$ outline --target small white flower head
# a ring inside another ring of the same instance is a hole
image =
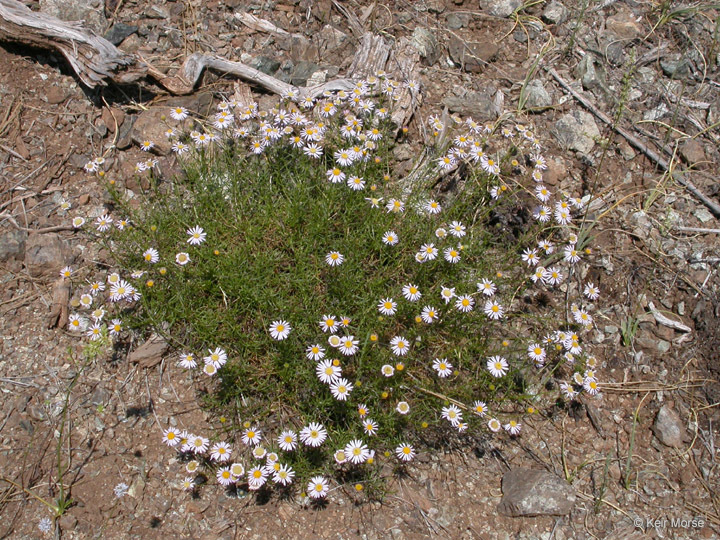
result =
[[[403,286],[402,293],[405,298],[409,301],[414,302],[420,299],[422,295],[417,286],[412,284],[408,284]]]
[[[390,199],[386,205],[386,210],[389,212],[398,213],[402,213],[405,209],[405,205],[403,201],[395,199]]]
[[[491,375],[497,378],[502,377],[507,374],[509,367],[508,363],[506,359],[500,356],[492,356],[487,359],[486,364],[487,368]]]
[[[377,307],[380,313],[387,316],[395,315],[397,308],[397,304],[393,299],[388,297],[383,299],[378,303]]]
[[[350,176],[347,181],[347,186],[351,189],[355,191],[359,191],[365,189],[365,182],[362,177],[354,176]]]
[[[331,251],[326,255],[325,260],[328,265],[333,266],[337,266],[341,265],[344,261],[344,256],[340,252],[336,251]]]
[[[209,364],[213,366],[217,369],[221,368],[227,361],[227,353],[223,349],[218,347],[213,350],[208,350],[208,356],[204,357],[203,360],[206,365]]]
[[[247,474],[248,486],[250,490],[258,490],[266,483],[269,473],[264,466],[257,465],[249,470]]]
[[[429,200],[424,204],[423,208],[425,211],[432,215],[440,213],[442,209],[440,204],[434,200]]]
[[[263,445],[256,445],[252,450],[252,454],[254,458],[259,460],[263,459],[266,455],[267,451]]]
[[[521,430],[521,424],[515,420],[511,420],[506,424],[503,425],[503,427],[510,435],[515,436],[519,434]]]
[[[407,443],[403,443],[395,448],[395,453],[399,460],[405,462],[409,462],[414,458],[416,454],[413,446]]]
[[[319,423],[311,423],[301,430],[299,436],[301,442],[307,446],[314,447],[319,447],[327,439],[327,432],[324,426]]]
[[[269,328],[269,331],[272,338],[279,341],[284,340],[288,337],[291,330],[291,326],[287,321],[281,320],[276,320],[278,321],[273,321]]]
[[[486,416],[487,410],[487,406],[485,402],[479,400],[474,402],[473,403],[472,405],[474,413],[482,417]]]
[[[173,447],[179,444],[181,440],[180,436],[181,432],[178,428],[170,427],[163,432],[163,441],[167,446]]]
[[[600,291],[592,282],[588,282],[585,286],[583,293],[587,298],[594,301],[598,299],[600,295]]]
[[[484,309],[486,316],[492,320],[498,320],[503,317],[504,311],[503,307],[496,301],[492,300],[486,302]]]
[[[386,364],[381,367],[381,372],[383,376],[388,377],[388,378],[393,376],[395,372],[395,368],[391,365],[390,364]]]
[[[362,403],[358,405],[358,413],[361,418],[363,418],[369,414],[369,409],[366,404]]]
[[[216,478],[219,484],[223,486],[228,486],[234,483],[236,480],[233,476],[230,467],[223,467],[218,469],[216,474]]]
[[[119,319],[112,319],[108,327],[109,333],[112,336],[117,336],[121,333],[122,329],[122,321]]]
[[[545,282],[551,285],[555,286],[560,285],[564,277],[561,271],[556,267],[552,267],[547,269],[545,276]]]
[[[189,263],[190,262],[190,258],[188,253],[184,252],[181,252],[176,254],[176,263],[181,266],[183,266]]]
[[[405,356],[409,351],[410,346],[408,340],[401,336],[396,336],[391,339],[390,343],[391,349],[394,354],[398,356]]]
[[[452,374],[452,365],[444,358],[436,358],[433,363],[433,368],[437,373],[440,378],[445,378]]]
[[[365,462],[371,456],[368,447],[360,440],[356,439],[350,441],[346,446],[344,450],[348,460],[354,464],[360,464]]]
[[[331,315],[324,315],[320,321],[319,324],[323,332],[329,332],[333,334],[338,331],[339,326],[337,322],[336,317]]]
[[[207,235],[204,231],[200,226],[196,226],[189,229],[186,232],[188,236],[187,243],[194,245],[198,245],[202,244],[205,240]]]
[[[392,246],[396,245],[398,243],[399,239],[395,231],[388,231],[384,233],[382,240],[384,244]]]
[[[429,305],[424,307],[421,313],[421,318],[425,323],[430,324],[434,322],[439,317],[439,313],[433,306],[429,306]]]
[[[203,366],[203,372],[207,375],[212,377],[213,376],[217,374],[218,369],[215,365],[211,364],[208,363]]]
[[[466,227],[461,223],[457,221],[454,221],[449,224],[449,230],[450,234],[456,237],[460,238],[466,235]]]
[[[159,261],[159,252],[154,248],[147,248],[143,253],[143,258],[147,263],[154,264]]]
[[[316,374],[321,382],[328,384],[335,382],[342,374],[342,370],[338,362],[330,359],[325,359],[318,363],[316,367]]]
[[[488,427],[492,432],[496,432],[500,431],[501,428],[502,430],[502,424],[495,418],[491,418],[488,422]]]
[[[462,412],[456,405],[452,404],[442,408],[441,413],[442,418],[448,420],[453,426],[457,426],[462,420]]]
[[[306,358],[315,361],[319,361],[323,359],[325,355],[325,349],[318,344],[314,344],[309,346],[306,350]]]
[[[261,443],[262,437],[262,431],[252,425],[251,427],[244,430],[242,438],[243,443],[247,445],[251,445],[255,446]]]
[[[347,379],[341,378],[336,378],[330,385],[331,392],[336,399],[340,401],[346,401],[354,387]]]
[[[474,299],[469,295],[462,295],[457,297],[455,304],[456,310],[466,313],[472,311],[475,303]]]
[[[342,354],[346,356],[350,356],[355,354],[358,350],[359,340],[357,340],[351,335],[340,338],[340,342],[337,346]]]
[[[428,261],[432,261],[436,258],[438,254],[438,250],[432,242],[427,244],[423,244],[420,248],[419,252],[423,255],[424,260]]]
[[[72,225],[74,228],[78,228],[82,227],[85,223],[86,221],[83,217],[79,216],[75,216],[72,221]]]
[[[399,401],[396,406],[396,410],[399,414],[404,415],[408,414],[410,412],[410,408],[409,404],[405,401]]]
[[[363,420],[363,428],[365,433],[370,436],[375,436],[378,432],[378,423],[371,419],[367,418]]]
[[[220,462],[224,462],[229,460],[232,452],[232,448],[228,443],[224,442],[219,442],[214,444],[210,450],[211,454],[210,455],[211,459]]]
[[[100,232],[105,232],[110,229],[113,222],[113,220],[108,214],[104,214],[96,219],[96,229]]]
[[[286,486],[292,483],[295,473],[291,466],[285,464],[281,464],[275,471],[273,477],[273,482]]]
[[[455,297],[455,288],[451,288],[445,287],[443,286],[441,290],[441,297],[445,302],[446,304],[450,302],[453,297]]]
[[[546,356],[546,352],[544,348],[538,343],[534,343],[527,347],[528,355],[537,365],[541,365],[545,362]]]
[[[70,266],[66,266],[61,269],[59,273],[60,277],[66,278],[70,278],[73,274],[73,270]]]
[[[527,248],[529,249],[524,250],[522,256],[522,260],[530,266],[534,266],[538,264],[540,260],[537,254],[537,249]]]
[[[598,383],[594,378],[590,377],[586,377],[583,381],[582,387],[584,391],[590,395],[594,396],[598,394],[600,390]]]
[[[347,462],[347,456],[345,453],[344,449],[339,449],[334,452],[333,456],[337,464],[341,465]]]
[[[479,292],[486,296],[491,297],[496,293],[497,288],[493,281],[485,278],[477,283],[477,288]]]
[[[186,443],[182,446],[183,451],[190,451],[196,454],[202,454],[206,452],[209,446],[209,440],[203,436],[193,435],[188,438]]]
[[[171,109],[170,114],[171,118],[175,120],[180,121],[185,120],[188,116],[188,111],[186,108],[178,106]]]
[[[278,436],[277,441],[278,445],[283,451],[290,452],[295,450],[297,446],[297,435],[294,431],[290,430],[285,430]]]
[[[324,477],[320,476],[316,476],[311,478],[307,486],[307,493],[310,498],[315,499],[320,499],[326,497],[329,491],[328,482]]]
[[[446,261],[452,264],[455,264],[459,262],[461,258],[459,249],[453,247],[449,247],[444,250],[444,257]]]

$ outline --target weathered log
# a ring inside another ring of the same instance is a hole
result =
[[[65,57],[84,84],[91,88],[101,85],[106,85],[108,79],[118,83],[132,83],[146,75],[147,69],[135,56],[122,52],[106,40],[85,27],[80,23],[63,21],[55,17],[42,13],[34,12],[17,0],[0,0],[0,41],[10,41],[40,48],[57,50]]]

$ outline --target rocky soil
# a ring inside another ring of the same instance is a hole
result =
[[[72,215],[100,216],[110,202],[104,189],[82,169],[88,160],[104,154],[108,171],[137,195],[147,186],[133,174],[136,163],[146,157],[137,144],[146,137],[155,141],[161,174],[170,177],[177,168],[158,128],[168,106],[178,104],[203,114],[234,91],[234,78],[207,72],[191,96],[171,97],[152,82],[91,90],[84,88],[61,58],[51,52],[0,43],[0,498],[0,538],[158,538],[166,536],[224,538],[625,538],[716,538],[720,536],[719,453],[720,329],[718,217],[647,154],[652,152],[719,205],[720,13],[704,3],[614,1],[522,3],[518,0],[423,0],[379,4],[355,1],[195,1],[42,0],[29,6],[67,20],[77,20],[171,75],[192,52],[205,52],[242,62],[299,87],[345,75],[365,30],[406,46],[417,62],[411,66],[422,87],[423,101],[396,153],[399,171],[407,170],[424,137],[423,119],[444,109],[483,122],[517,110],[546,142],[547,185],[578,196],[592,191],[596,257],[589,274],[604,294],[592,337],[599,360],[602,395],[567,408],[551,407],[527,420],[522,436],[512,440],[476,438],[423,452],[407,476],[386,471],[389,493],[379,502],[348,485],[333,491],[324,507],[307,507],[294,499],[261,499],[209,485],[195,498],[176,489],[181,466],[160,442],[160,426],[218,422],[200,409],[190,379],[167,360],[145,369],[127,359],[136,342],[115,349],[78,375],[81,343],[64,328],[68,292],[57,275],[68,263],[89,279],[104,269],[104,253],[68,227]],[[57,454],[61,428],[68,435],[59,449],[73,503],[50,532],[42,532],[41,520],[52,516],[43,501],[58,497]],[[278,99],[255,88],[255,97],[264,107]],[[615,127],[642,143],[633,147]]]

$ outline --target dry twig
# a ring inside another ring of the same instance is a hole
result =
[[[549,68],[548,73],[569,93],[586,108],[598,118],[627,140],[629,144],[639,150],[663,170],[671,174],[672,178],[685,187],[699,200],[708,207],[715,216],[720,218],[720,206],[699,190],[691,181],[686,178],[682,172],[673,169],[670,165],[670,163],[631,134],[622,128],[618,126],[606,115],[576,91],[558,74],[554,68]]]

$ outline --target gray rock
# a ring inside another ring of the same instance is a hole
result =
[[[493,98],[496,90],[493,88],[487,88],[480,92],[471,92],[462,97],[449,96],[443,99],[442,103],[452,112],[465,116],[471,116],[477,121],[485,121],[497,118],[498,114],[498,110]]]
[[[129,36],[137,32],[138,28],[137,26],[129,25],[122,23],[116,23],[105,33],[104,38],[111,42],[114,45],[119,45]]]
[[[295,67],[289,82],[295,86],[304,86],[308,80],[319,68],[318,64],[308,61],[300,61]]]
[[[474,73],[478,73],[484,70],[485,66],[494,59],[500,49],[491,36],[487,36],[481,36],[480,41],[472,42],[466,42],[454,36],[451,39],[449,45],[449,54],[452,61],[466,71]]]
[[[570,513],[575,503],[576,498],[575,491],[568,483],[559,477],[546,471],[527,469],[514,469],[504,475],[502,481],[502,488],[503,496],[497,508],[498,513],[514,517],[546,515],[566,515]]]
[[[686,55],[682,55],[678,53],[673,53],[671,54],[660,58],[660,66],[665,74],[670,77],[678,79],[687,77],[691,75],[693,69],[691,61]]]
[[[425,61],[427,65],[431,66],[436,63],[440,55],[440,49],[437,41],[433,33],[426,28],[417,26],[412,35],[410,43],[418,52]]]
[[[468,26],[470,19],[470,15],[466,13],[459,13],[453,12],[446,15],[446,20],[448,28],[455,30]]]
[[[677,413],[669,404],[665,404],[660,409],[656,417],[652,428],[653,432],[660,442],[666,446],[677,448],[681,447],[687,438],[687,432],[684,424]]]
[[[606,80],[604,69],[601,64],[591,53],[587,53],[579,63],[575,69],[576,74],[581,80],[584,89],[592,91],[598,95],[607,96],[610,94]]]
[[[107,25],[107,20],[104,14],[104,4],[102,0],[40,0],[40,11],[49,15],[54,16],[64,21],[83,21],[85,26],[94,31],[99,35],[103,34]]]
[[[508,17],[511,15],[523,5],[522,0],[480,0],[479,4],[481,9],[488,12],[491,15],[498,17]]]
[[[93,392],[90,398],[90,403],[95,406],[102,405],[108,402],[110,398],[110,394],[105,388],[98,386]]]
[[[67,265],[71,257],[71,252],[66,242],[56,233],[49,233],[45,234],[32,234],[27,238],[24,261],[27,270],[32,277],[55,277],[59,274],[60,269]]]
[[[149,18],[160,19],[170,19],[170,14],[169,10],[162,6],[155,4],[153,4],[145,10],[145,16]]]
[[[542,20],[549,24],[560,24],[567,20],[568,10],[563,4],[554,0],[549,3],[542,13]]]
[[[271,75],[275,73],[280,67],[280,62],[272,58],[265,56],[259,56],[249,61],[250,66],[266,74]]]
[[[28,233],[24,231],[15,230],[11,230],[4,233],[0,234],[0,262],[5,262],[11,259],[22,260],[25,255],[25,250]]]
[[[525,107],[531,109],[540,109],[548,107],[552,105],[552,99],[540,80],[533,80],[526,86],[525,93],[526,98]]]
[[[576,151],[582,154],[588,154],[594,147],[596,138],[600,137],[600,133],[596,123],[592,115],[584,111],[576,110],[565,115],[558,120],[552,130],[553,135],[561,146],[567,149]]]

